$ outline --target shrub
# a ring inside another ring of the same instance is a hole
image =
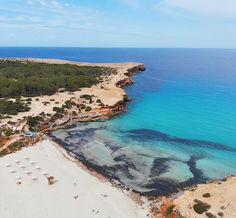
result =
[[[204,198],[208,198],[211,197],[210,193],[206,193],[202,195]]]
[[[217,214],[221,217],[223,217],[225,215],[221,212],[220,212]]]
[[[42,112],[38,115],[42,116],[45,116],[45,112]]]
[[[34,116],[36,117],[29,116],[27,119],[27,124],[31,129],[35,127],[39,124],[45,120],[40,116]]]
[[[203,214],[203,213],[208,211],[211,207],[210,205],[199,200],[196,199],[194,200],[196,204],[194,205],[193,206],[195,212],[199,214]]]
[[[20,101],[14,101],[16,102],[6,100],[4,99],[0,99],[0,115],[8,114],[9,115],[17,115],[19,111],[20,112],[25,112],[30,110],[30,108],[26,105],[28,104],[23,103]]]
[[[18,148],[22,146],[24,144],[20,141],[15,141],[17,142],[14,142],[9,146],[13,148]]]
[[[84,94],[79,97],[82,98],[83,98],[87,100],[91,100],[93,96],[92,95]]]
[[[80,109],[82,109],[82,110],[86,108],[86,105],[82,104],[80,104]]]
[[[5,149],[0,152],[0,157],[2,157],[8,154],[7,149]]]
[[[92,110],[93,109],[89,106],[87,107],[86,107],[85,111],[87,112]]]
[[[7,136],[7,137],[12,135],[13,133],[14,132],[10,129],[6,129],[4,132],[5,136]]]
[[[43,105],[46,106],[51,103],[49,102],[43,102]]]
[[[205,215],[209,218],[216,218],[218,217],[209,212],[206,212]]]
[[[167,217],[172,213],[174,208],[175,208],[175,205],[172,205],[168,207],[165,212],[165,216]]]
[[[69,100],[67,100],[63,106],[64,108],[71,109],[73,105],[74,107],[76,105],[76,103]]]
[[[53,110],[54,112],[59,113],[64,113],[64,111],[65,111],[63,107],[59,108],[60,107],[54,107]]]
[[[77,116],[77,112],[76,111],[72,111],[72,115],[75,116]]]

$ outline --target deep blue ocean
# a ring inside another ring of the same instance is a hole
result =
[[[236,50],[210,49],[119,49],[85,48],[0,48],[0,57],[26,57],[57,58],[75,61],[100,62],[124,62],[131,61],[144,62],[147,71],[138,74],[133,78],[135,84],[126,88],[127,94],[133,99],[127,106],[127,112],[111,120],[104,122],[81,124],[66,130],[60,130],[54,133],[54,136],[63,141],[66,148],[82,157],[102,170],[107,174],[138,191],[147,192],[166,193],[172,191],[177,187],[182,187],[194,183],[203,182],[211,178],[222,178],[231,174],[236,174]],[[79,143],[84,138],[84,143]]]

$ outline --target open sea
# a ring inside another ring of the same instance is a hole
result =
[[[166,194],[174,191],[178,188],[206,181],[213,178],[221,179],[228,175],[236,174],[236,50],[210,49],[119,49],[85,48],[0,48],[0,57],[20,57],[55,58],[77,61],[98,62],[123,62],[132,61],[143,62],[147,70],[133,77],[135,84],[126,88],[127,94],[133,99],[127,106],[127,112],[112,119],[104,122],[95,122],[83,124],[78,124],[68,129],[59,130],[53,133],[54,137],[65,146],[67,150],[76,154],[79,159],[85,163],[92,166],[105,175],[115,179],[135,190],[147,194]]]

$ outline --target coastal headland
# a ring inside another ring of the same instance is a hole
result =
[[[89,78],[81,77],[85,80],[80,87],[73,86],[78,80],[70,82],[71,77],[62,79],[66,80],[61,88],[58,84],[57,90],[53,91],[49,90],[50,95],[36,94],[39,93],[44,93],[45,89],[38,91],[43,84],[33,86],[33,91],[29,92],[29,88],[23,90],[24,96],[15,96],[4,94],[7,96],[2,98],[2,105],[18,103],[17,107],[20,103],[25,110],[22,113],[22,108],[12,114],[8,114],[9,110],[6,110],[5,114],[1,114],[1,118],[0,123],[2,135],[0,142],[0,154],[3,155],[8,153],[16,147],[21,147],[25,144],[30,145],[41,139],[44,134],[53,130],[78,122],[83,122],[103,120],[118,114],[125,110],[125,104],[129,99],[124,90],[123,87],[134,83],[130,78],[136,73],[145,70],[144,64],[131,62],[125,63],[82,63],[63,60],[49,59],[17,58],[1,58],[0,62],[7,63],[11,65],[18,64],[21,71],[25,70],[24,67],[28,65],[36,71],[40,68],[45,68],[45,63],[47,68],[59,68],[58,71],[62,70],[60,66],[67,68],[70,66],[76,66],[79,73],[85,68],[86,72],[93,71],[95,75],[91,74]],[[13,146],[13,149],[8,149],[15,141],[23,141],[17,146]],[[18,78],[13,76],[10,81],[17,82]],[[52,85],[54,82],[56,72],[52,72],[53,76]],[[43,80],[36,82],[45,83],[48,81]],[[34,66],[33,63],[44,64]],[[32,83],[34,83],[35,78],[32,78]],[[62,72],[63,76],[68,72]],[[9,73],[6,78],[9,80]],[[24,84],[24,86],[29,86],[29,84]],[[77,75],[76,72],[72,79]]]

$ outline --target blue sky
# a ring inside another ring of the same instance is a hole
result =
[[[6,0],[0,0],[0,46],[66,46],[89,47],[177,47],[183,48],[187,47],[206,48],[236,48],[236,0]]]

